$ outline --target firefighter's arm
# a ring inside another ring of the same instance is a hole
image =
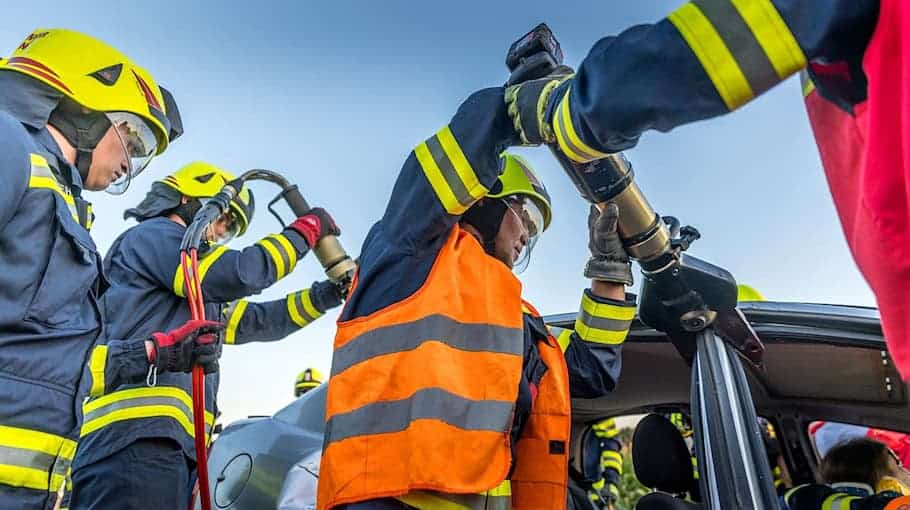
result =
[[[29,181],[31,162],[29,152],[22,140],[23,136],[15,136],[15,130],[22,131],[21,127],[16,120],[6,114],[0,113],[0,175],[4,184],[0,189],[0,230],[1,232],[15,213],[29,185]]]
[[[475,92],[463,103],[449,123],[411,151],[400,171],[383,217],[371,228],[359,256],[358,284],[349,297],[341,320],[348,320],[371,313],[411,295],[423,282],[448,235],[467,209],[486,194],[501,173],[500,153],[515,142],[515,135],[504,104],[502,88],[492,88]]]
[[[206,302],[229,302],[259,293],[290,273],[310,249],[302,236],[286,228],[283,232],[269,235],[252,245],[240,250],[232,250],[222,246],[214,246],[197,261],[203,296]],[[178,251],[168,249],[162,255],[162,261],[157,268],[160,282],[180,297],[185,297],[183,262]]]
[[[89,396],[96,397],[103,395],[125,384],[134,384],[145,380],[148,375],[150,367],[148,346],[146,338],[137,340],[112,340],[106,343],[95,345],[90,354],[87,369],[90,383],[89,390]]]
[[[399,174],[386,210],[379,224],[383,236],[405,255],[418,254],[446,235],[469,207],[485,196],[502,171],[499,154],[513,143],[514,134],[505,107],[502,88],[491,88],[476,92],[463,103],[449,123],[429,138],[417,145],[409,155]]]
[[[621,369],[621,350],[636,310],[635,297],[629,294],[622,300],[599,297],[588,288],[583,294],[581,306],[573,329],[554,331],[560,346],[564,351],[569,373],[570,393],[573,398],[596,398],[607,394],[615,388]]]
[[[289,294],[283,299],[260,303],[249,302],[245,300],[237,300],[224,307],[222,313],[222,321],[225,325],[225,344],[242,344],[252,342],[267,342],[279,340],[310,324],[330,309],[338,306],[342,303],[341,293],[336,284],[330,281],[315,282],[310,288]]]
[[[607,37],[597,42],[579,67],[575,77],[557,88],[549,97],[546,118],[561,149],[574,161],[587,161],[634,146],[642,132],[651,129],[666,131],[680,125],[717,116],[738,108],[805,67],[812,59],[851,60],[862,54],[875,28],[879,0],[696,0],[685,4],[658,23],[632,27],[616,36]]]

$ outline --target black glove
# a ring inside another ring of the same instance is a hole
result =
[[[314,307],[318,311],[323,313],[342,304],[344,297],[343,289],[336,283],[330,280],[326,280],[319,282],[314,282],[310,288],[310,299]]]
[[[589,232],[589,248],[592,255],[585,267],[584,274],[587,278],[606,282],[621,283],[627,286],[631,286],[633,282],[630,260],[622,244],[617,231],[619,212],[618,206],[612,202],[607,204],[602,213],[596,206],[591,206],[588,220]]]
[[[190,372],[195,364],[202,365],[206,374],[218,371],[218,360],[221,354],[221,338],[224,327],[220,322],[201,320],[190,320],[178,328],[166,333],[154,333],[151,339],[155,347],[149,360],[156,368],[158,372]]]
[[[508,113],[512,120],[514,128],[523,145],[538,145],[546,143],[555,143],[556,139],[551,126],[545,119],[545,115],[550,95],[555,88],[565,81],[574,76],[574,72],[569,66],[560,66],[548,75],[542,78],[521,83],[507,88],[505,94]]]
[[[305,215],[298,218],[286,228],[292,229],[304,237],[310,248],[313,248],[324,236],[331,235],[337,236],[341,233],[334,220],[328,212],[321,208],[317,207],[312,209]]]

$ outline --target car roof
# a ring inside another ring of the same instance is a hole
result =
[[[741,303],[740,308],[765,345],[764,363],[761,369],[745,363],[747,376],[758,413],[765,416],[798,416],[802,421],[825,420],[840,421],[900,430],[910,430],[910,411],[907,385],[902,382],[886,350],[877,309],[866,307],[804,303],[770,302]],[[691,379],[689,368],[665,335],[647,326],[636,317],[623,349],[621,377],[616,390],[608,396],[589,400],[573,400],[573,419],[585,422],[608,416],[639,413],[665,406],[688,405]],[[576,314],[560,314],[544,317],[550,325],[572,328]]]

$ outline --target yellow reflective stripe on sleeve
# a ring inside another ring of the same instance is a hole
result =
[[[468,193],[473,199],[478,200],[483,197],[488,193],[488,189],[480,183],[475,172],[454,136],[449,127],[445,126],[438,132],[436,136],[445,152],[460,178]]]
[[[479,181],[475,172],[457,142],[449,127],[445,126],[435,135],[417,146],[414,150],[415,156],[432,188],[446,211],[452,215],[461,215],[475,202],[487,194],[488,190]]]
[[[198,262],[199,270],[199,276],[200,282],[204,281],[205,276],[214,263],[223,255],[228,251],[227,247],[218,245],[213,248],[203,256],[203,258]],[[183,267],[181,262],[177,267],[175,272],[173,288],[175,294],[181,297],[185,297]]]
[[[89,366],[92,382],[90,390],[90,396],[99,396],[103,394],[105,389],[105,372],[107,357],[108,345],[98,345],[92,351]]]
[[[622,455],[618,452],[610,450],[602,450],[601,465],[602,469],[613,469],[621,474],[624,471],[622,466],[623,460]]]
[[[277,242],[270,237],[267,237],[257,242],[256,244],[264,248],[271,258],[276,268],[277,279],[282,279],[287,274],[287,270],[283,256],[283,255],[276,246]]]
[[[668,20],[676,27],[703,67],[728,109],[733,110],[807,65],[806,59],[794,36],[770,0],[694,0],[681,7],[669,16]]]
[[[623,306],[605,303],[598,303],[585,293],[582,298],[582,302],[575,325],[575,331],[581,339],[590,342],[615,345],[624,342],[636,309],[632,306]]]
[[[302,302],[305,312],[311,317],[315,319],[320,317],[323,314],[317,310],[312,303],[310,296],[310,291],[311,290],[307,289],[300,293],[300,301]]]
[[[225,341],[226,344],[234,344],[236,340],[237,329],[248,304],[248,300],[238,300],[231,304],[226,311],[226,318]]]
[[[301,327],[304,327],[318,318],[323,315],[314,307],[310,298],[310,289],[305,290],[287,295],[287,308],[290,316],[294,323]]]
[[[711,80],[727,107],[732,110],[753,98],[753,91],[741,69],[718,33],[699,8],[691,3],[686,3],[667,18],[677,29],[695,54]]]
[[[586,162],[606,157],[609,154],[597,150],[584,143],[578,135],[572,121],[570,109],[570,100],[571,86],[566,92],[560,101],[554,113],[553,123],[553,127],[559,146],[568,157],[573,160],[579,162]]]
[[[770,0],[730,0],[747,24],[758,43],[764,51],[781,80],[806,67],[807,63],[805,56],[792,33]]]
[[[192,409],[192,398],[187,392],[175,387],[143,387],[117,391],[89,401],[83,405],[84,422],[79,435],[84,436],[114,422],[132,419],[158,417],[168,417],[178,422],[190,437],[194,437]],[[215,419],[211,412],[205,411],[205,420],[207,427],[207,435],[210,435]]]
[[[275,234],[269,237],[276,239],[286,254],[288,259],[288,267],[287,269],[288,273],[293,271],[298,261],[297,252],[287,237],[281,234]]]

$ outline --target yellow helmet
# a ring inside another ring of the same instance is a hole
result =
[[[172,174],[159,181],[177,191],[183,196],[202,199],[212,197],[219,192],[226,183],[236,178],[231,172],[206,162],[198,161],[185,165]],[[244,185],[240,191],[231,202],[230,207],[236,218],[236,230],[230,233],[229,237],[239,236],[245,233],[252,219],[255,209],[253,193]]]
[[[546,189],[537,177],[529,163],[522,157],[505,152],[501,156],[504,163],[504,169],[498,180],[485,197],[492,198],[502,198],[516,195],[528,197],[535,202],[543,217],[543,223],[542,232],[550,225],[552,214],[550,197]]]
[[[748,285],[744,284],[738,284],[737,287],[737,298],[738,302],[759,301],[765,301],[764,297],[759,291],[752,287]]]
[[[37,29],[28,36],[6,60],[0,60],[0,69],[22,73],[51,87],[79,105],[94,112],[104,112],[117,129],[129,153],[132,166],[130,176],[139,174],[152,157],[163,152],[170,141],[182,134],[182,125],[178,110],[172,96],[156,82],[149,73],[113,47],[88,35],[66,29]]]
[[[318,386],[324,382],[323,374],[318,370],[314,368],[307,368],[297,376],[295,383],[295,398]]]

